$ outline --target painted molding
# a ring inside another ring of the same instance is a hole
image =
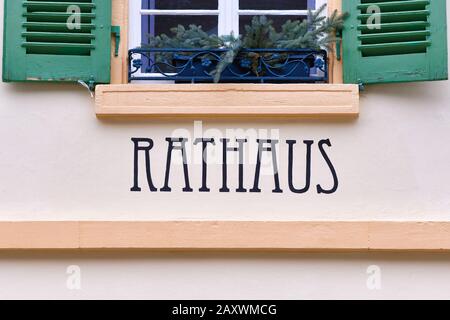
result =
[[[96,115],[101,116],[198,116],[202,115],[211,116],[288,116],[310,116],[314,117],[337,116],[356,117],[359,113],[359,90],[357,85],[329,84],[176,84],[155,84],[133,85],[97,85],[96,90]]]
[[[89,250],[106,249],[190,250],[258,250],[281,251],[286,250],[309,251],[353,251],[386,250],[441,251],[450,251],[450,222],[405,222],[383,221],[362,222],[338,221],[283,222],[275,221],[152,221],[145,222],[135,221],[112,222],[102,221],[64,221],[57,222],[0,222],[0,250],[14,250],[77,249]]]
[[[337,60],[336,53],[335,55],[336,49],[336,45],[334,45],[333,50],[330,50],[329,55],[329,79],[330,83],[339,84],[343,83],[343,59]],[[340,14],[342,11],[342,0],[328,0],[328,15],[331,15],[336,9]],[[342,43],[341,45],[341,53],[342,51]]]
[[[119,52],[119,54],[116,58],[115,53],[115,37],[112,38],[111,53],[111,83],[118,84],[124,84],[128,83],[128,31],[129,15],[128,0],[112,0],[112,25],[116,26],[120,26],[121,30],[121,38]]]

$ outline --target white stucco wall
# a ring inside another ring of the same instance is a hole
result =
[[[94,299],[98,298],[137,299],[345,299],[394,299],[398,298],[411,299],[450,299],[450,257],[438,255],[408,254],[239,254],[137,253],[101,253],[97,252],[83,255],[66,253],[12,254],[1,253],[0,258],[0,299],[9,298],[57,298],[66,299],[79,298]],[[66,286],[67,276],[66,269],[73,264],[81,268],[81,290],[69,290]],[[366,285],[368,277],[366,269],[374,264],[381,269],[381,290],[369,290]]]
[[[210,185],[217,188],[208,194],[178,192],[182,177],[178,168],[173,171],[173,193],[131,193],[132,175],[132,150],[131,137],[151,137],[157,144],[153,153],[154,177],[158,186],[162,187],[166,150],[165,138],[181,127],[192,131],[193,121],[116,121],[95,119],[93,101],[81,86],[34,84],[0,84],[0,220],[215,220],[450,220],[450,146],[450,81],[435,83],[405,84],[371,86],[361,96],[361,117],[353,121],[203,121],[204,128],[219,130],[224,136],[227,129],[278,130],[281,139],[330,139],[333,145],[329,153],[338,172],[340,183],[338,192],[329,196],[310,193],[303,195],[270,193],[272,180],[270,176],[263,178],[262,194],[222,194],[216,191],[220,185],[220,166],[210,169]],[[76,254],[62,253],[0,253],[0,298],[22,297],[47,298],[51,297],[74,298],[340,298],[418,298],[423,297],[450,298],[449,256],[438,255],[340,254],[319,254],[273,255],[109,253]],[[70,265],[79,265],[82,270],[82,291],[71,291],[66,288],[66,269]],[[374,263],[382,269],[382,290],[372,291],[366,288],[366,268]],[[329,173],[320,161],[313,161],[313,184],[330,182]],[[287,190],[286,169],[286,156],[282,154],[280,173],[283,188]],[[200,165],[191,168],[193,187],[199,188]],[[246,176],[247,185],[251,186],[253,169]]]

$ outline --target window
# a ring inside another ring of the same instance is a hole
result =
[[[287,19],[297,19],[306,15],[308,9],[315,9],[327,2],[325,0],[210,0],[130,0],[130,39],[129,44],[130,48],[135,48],[148,41],[148,35],[157,35],[163,33],[169,34],[171,28],[180,24],[185,25],[194,24],[201,25],[206,32],[220,35],[241,34],[245,25],[249,23],[253,16],[265,15],[272,19],[276,28],[281,26]]]

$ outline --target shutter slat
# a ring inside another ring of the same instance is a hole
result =
[[[379,15],[381,22],[392,22],[415,21],[426,21],[428,16],[429,16],[430,12],[429,10],[416,10],[418,11],[390,12],[384,12],[386,13],[381,12]],[[370,18],[374,16],[373,12],[368,14],[360,14],[357,18],[365,22]]]
[[[379,7],[382,11],[389,11],[416,10],[422,8],[430,3],[430,0],[406,0],[404,1],[391,1],[383,2],[377,1],[358,5],[357,8],[362,11],[367,11],[371,6],[375,6]]]
[[[369,26],[366,24],[362,25],[358,25],[358,30],[362,31],[364,34],[371,33],[396,32],[395,31],[401,32],[403,31],[424,30],[430,26],[430,23],[427,21],[414,21],[410,22],[385,23],[380,24],[379,28],[373,29],[369,29]]]
[[[28,18],[50,18],[48,19],[55,18],[62,18],[67,20],[69,18],[74,15],[72,13],[60,12],[52,12],[48,11],[50,12],[38,12],[24,13],[24,16]],[[80,19],[89,18],[95,18],[95,14],[89,13],[81,13],[78,15],[82,18]]]
[[[36,42],[58,42],[65,43],[63,42],[87,43],[91,43],[91,40],[95,39],[95,35],[88,33],[70,33],[70,34],[62,32],[22,32],[22,36],[26,37],[28,40],[32,40]]]
[[[89,31],[95,29],[95,24],[89,23],[81,23],[78,29],[71,30],[67,29],[67,24],[65,23],[39,22],[25,22],[21,25],[28,30],[33,30],[31,31],[39,30],[51,32],[59,32],[63,31],[64,33],[69,34],[72,32]]]
[[[431,41],[411,41],[413,42],[390,43],[381,43],[373,44],[361,45],[357,48],[363,53],[363,55],[367,57],[385,55],[390,55],[407,54],[418,53],[422,52],[427,49],[427,47],[431,45]]]
[[[366,34],[358,36],[362,43],[363,44],[373,44],[391,42],[401,42],[409,39],[410,41],[414,40],[418,38],[423,38],[430,35],[430,30],[426,30],[422,31],[417,31],[395,32],[388,33]]]
[[[44,11],[61,10],[66,11],[66,10],[69,6],[74,5],[78,7],[82,10],[92,9],[96,7],[94,3],[79,2],[62,2],[40,1],[24,1],[23,6],[28,8],[32,10],[46,10]]]
[[[30,48],[35,47],[47,48],[45,47],[54,48],[65,48],[78,49],[76,48],[85,49],[91,49],[95,48],[95,45],[91,44],[70,43],[65,43],[57,42],[51,43],[53,42],[26,42],[22,44],[22,46]]]

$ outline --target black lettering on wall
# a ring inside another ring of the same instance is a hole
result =
[[[332,188],[327,190],[322,188],[320,184],[317,185],[317,191],[320,195],[322,193],[327,194],[331,194],[337,191],[339,182],[338,181],[337,173],[336,173],[335,169],[326,152],[323,146],[326,145],[329,147],[333,146],[332,145],[329,139],[325,139],[327,140],[320,140],[318,144],[319,148],[320,151],[330,170],[332,174],[333,178],[333,186]]]
[[[274,193],[281,193],[284,191],[280,187],[278,168],[276,152],[276,144],[280,141],[274,140],[257,139],[258,145],[258,151],[256,167],[254,185],[250,192],[261,192],[261,189],[259,187],[259,183],[261,167],[261,160],[263,152],[271,152],[272,156],[272,163],[275,188],[271,191]],[[265,144],[270,144],[270,146],[265,146]]]
[[[168,143],[168,148],[166,168],[165,179],[164,187],[159,190],[165,192],[171,192],[171,189],[169,185],[170,175],[171,162],[172,154],[174,150],[181,151],[182,159],[183,163],[183,167],[185,182],[185,187],[183,188],[183,192],[193,192],[193,190],[190,186],[189,179],[188,166],[186,154],[186,142],[189,140],[185,138],[165,138]],[[180,143],[179,146],[174,145],[174,143]]]
[[[216,141],[212,138],[198,138],[193,141],[193,145],[202,145],[202,165],[201,184],[194,187],[200,192],[211,192],[212,186],[208,186],[208,175],[211,169],[207,153],[212,148],[222,148],[222,186],[218,191],[229,194],[228,179],[228,166],[230,161],[229,155],[238,156],[238,186],[235,192],[249,192],[258,193],[262,191],[260,186],[262,159],[264,152],[270,152],[274,183],[273,193],[284,193],[280,185],[280,181],[277,152],[276,147],[280,140],[262,139],[257,139],[258,151],[253,185],[249,191],[244,186],[244,149],[247,139],[237,139],[232,142],[226,138],[220,138],[222,145],[216,146]],[[313,174],[312,169],[312,154],[315,141],[311,140],[302,140],[306,147],[305,160],[305,168],[303,169],[302,161],[296,161],[294,152],[298,140],[286,140],[288,161],[287,180],[290,193],[302,194],[315,191],[311,189]],[[146,179],[150,192],[158,192],[153,182],[150,157],[150,153],[154,148],[154,141],[149,138],[131,138],[134,147],[133,176],[133,186],[129,189],[133,192],[142,192],[141,186],[143,171],[145,165]],[[177,138],[165,138],[168,143],[167,158],[163,187],[158,190],[162,192],[171,192],[170,180],[173,151],[181,151],[184,179],[183,192],[194,192],[190,184],[186,145],[189,140],[181,137]],[[318,194],[333,194],[338,190],[339,184],[338,174],[329,156],[331,145],[330,139],[323,139],[318,142],[318,148],[321,156],[327,165],[332,177],[332,185],[328,188],[323,188],[323,182],[316,184],[316,190]],[[295,175],[298,171],[305,170],[305,181],[303,186],[301,182],[295,185]]]
[[[247,192],[243,185],[244,161],[244,145],[247,141],[247,139],[236,139],[237,144],[238,142],[238,147],[228,147],[229,139],[222,138],[221,140],[223,149],[222,174],[222,188],[218,191],[223,192],[230,192],[230,191],[227,185],[227,152],[238,152],[239,161],[238,166],[238,187],[235,192]]]
[[[154,185],[152,181],[151,173],[150,168],[150,150],[154,147],[154,143],[152,139],[144,138],[131,138],[134,144],[134,183],[131,189],[132,192],[141,192],[141,188],[139,186],[139,152],[142,151],[145,153],[145,165],[147,180],[150,191],[155,192],[158,190]]]
[[[307,149],[306,158],[306,171],[305,186],[300,189],[295,188],[293,181],[294,154],[294,145],[298,142],[295,140],[286,140],[289,147],[288,154],[288,178],[289,188],[291,192],[299,194],[305,193],[309,190],[311,181],[311,151],[314,141],[310,140],[304,140],[303,143],[306,144]]]
[[[197,145],[198,143],[202,143],[202,187],[198,190],[201,192],[210,192],[210,190],[207,185],[207,147],[210,142],[213,145],[215,145],[215,142],[213,138],[199,138],[194,141],[194,145]]]

